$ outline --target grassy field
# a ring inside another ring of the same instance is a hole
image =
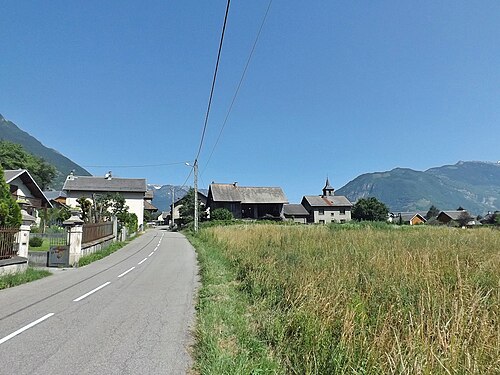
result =
[[[500,374],[500,231],[489,229],[472,230],[428,227],[400,227],[310,226],[240,225],[236,226],[206,228],[192,241],[198,249],[203,284],[198,305],[197,345],[195,350],[198,371],[203,374],[274,373],[307,374]]]

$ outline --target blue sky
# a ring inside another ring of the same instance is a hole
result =
[[[199,161],[201,175],[200,184],[206,187],[211,181],[240,183],[249,186],[281,186],[291,202],[298,202],[303,194],[319,194],[327,174],[336,189],[362,173],[405,167],[421,170],[462,160],[497,161],[500,157],[500,1],[320,1],[274,0],[245,79],[219,143],[207,167],[206,163],[219,132],[269,1],[232,1],[222,56],[206,138]],[[199,144],[225,8],[225,1],[2,1],[0,29],[0,113],[49,146],[83,166],[105,166],[86,168],[98,176],[111,169],[117,177],[145,177],[152,184],[183,184],[190,169],[183,165],[136,168],[107,167],[112,166],[163,164],[193,160]]]

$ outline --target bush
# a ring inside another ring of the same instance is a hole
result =
[[[232,220],[233,218],[233,214],[228,209],[224,208],[219,208],[212,211],[210,216],[211,220],[216,220],[223,221]]]
[[[29,242],[29,246],[32,247],[41,247],[43,243],[43,239],[39,237],[32,237],[34,238],[30,238]]]

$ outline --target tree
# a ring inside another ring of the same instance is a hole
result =
[[[194,221],[194,190],[192,187],[188,192],[180,201],[182,205],[179,210],[179,213],[181,218],[181,222],[184,224]],[[201,220],[205,218],[206,214],[200,200],[198,200],[198,209],[199,219]]]
[[[225,208],[220,208],[213,210],[210,215],[211,220],[217,220],[226,221],[233,220],[233,216],[232,212]]]
[[[12,195],[11,196],[9,185],[5,181],[3,170],[4,169],[0,169],[0,226],[10,227],[14,227],[18,228],[22,222],[22,218],[21,211],[19,206]]]
[[[456,221],[461,226],[466,226],[473,218],[464,210],[459,210],[462,211]]]
[[[373,196],[368,198],[362,198],[357,201],[352,208],[351,215],[354,220],[361,221],[387,221],[387,216],[389,211],[386,205]]]
[[[440,211],[436,206],[432,205],[431,206],[428,211],[426,215],[425,216],[426,219],[428,220],[432,218],[437,217]]]
[[[27,152],[21,145],[6,141],[0,141],[0,158],[3,169],[27,169],[41,189],[44,190],[48,187],[57,173],[56,168],[48,163],[43,159]]]
[[[87,223],[91,221],[91,210],[92,204],[90,200],[89,200],[85,197],[81,197],[77,199],[77,202],[80,207],[82,211],[82,220]]]

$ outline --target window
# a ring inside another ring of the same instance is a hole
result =
[[[340,222],[341,224],[342,222],[342,224],[346,222],[346,220],[345,219],[341,219]]]
[[[334,212],[331,212],[331,216],[333,217],[334,216]]]
[[[340,214],[342,215],[345,215],[346,211],[345,208],[341,208],[340,210]]]
[[[321,224],[325,224],[325,220],[319,220],[320,225]]]
[[[324,209],[319,209],[318,213],[320,214],[318,215],[324,215]]]

